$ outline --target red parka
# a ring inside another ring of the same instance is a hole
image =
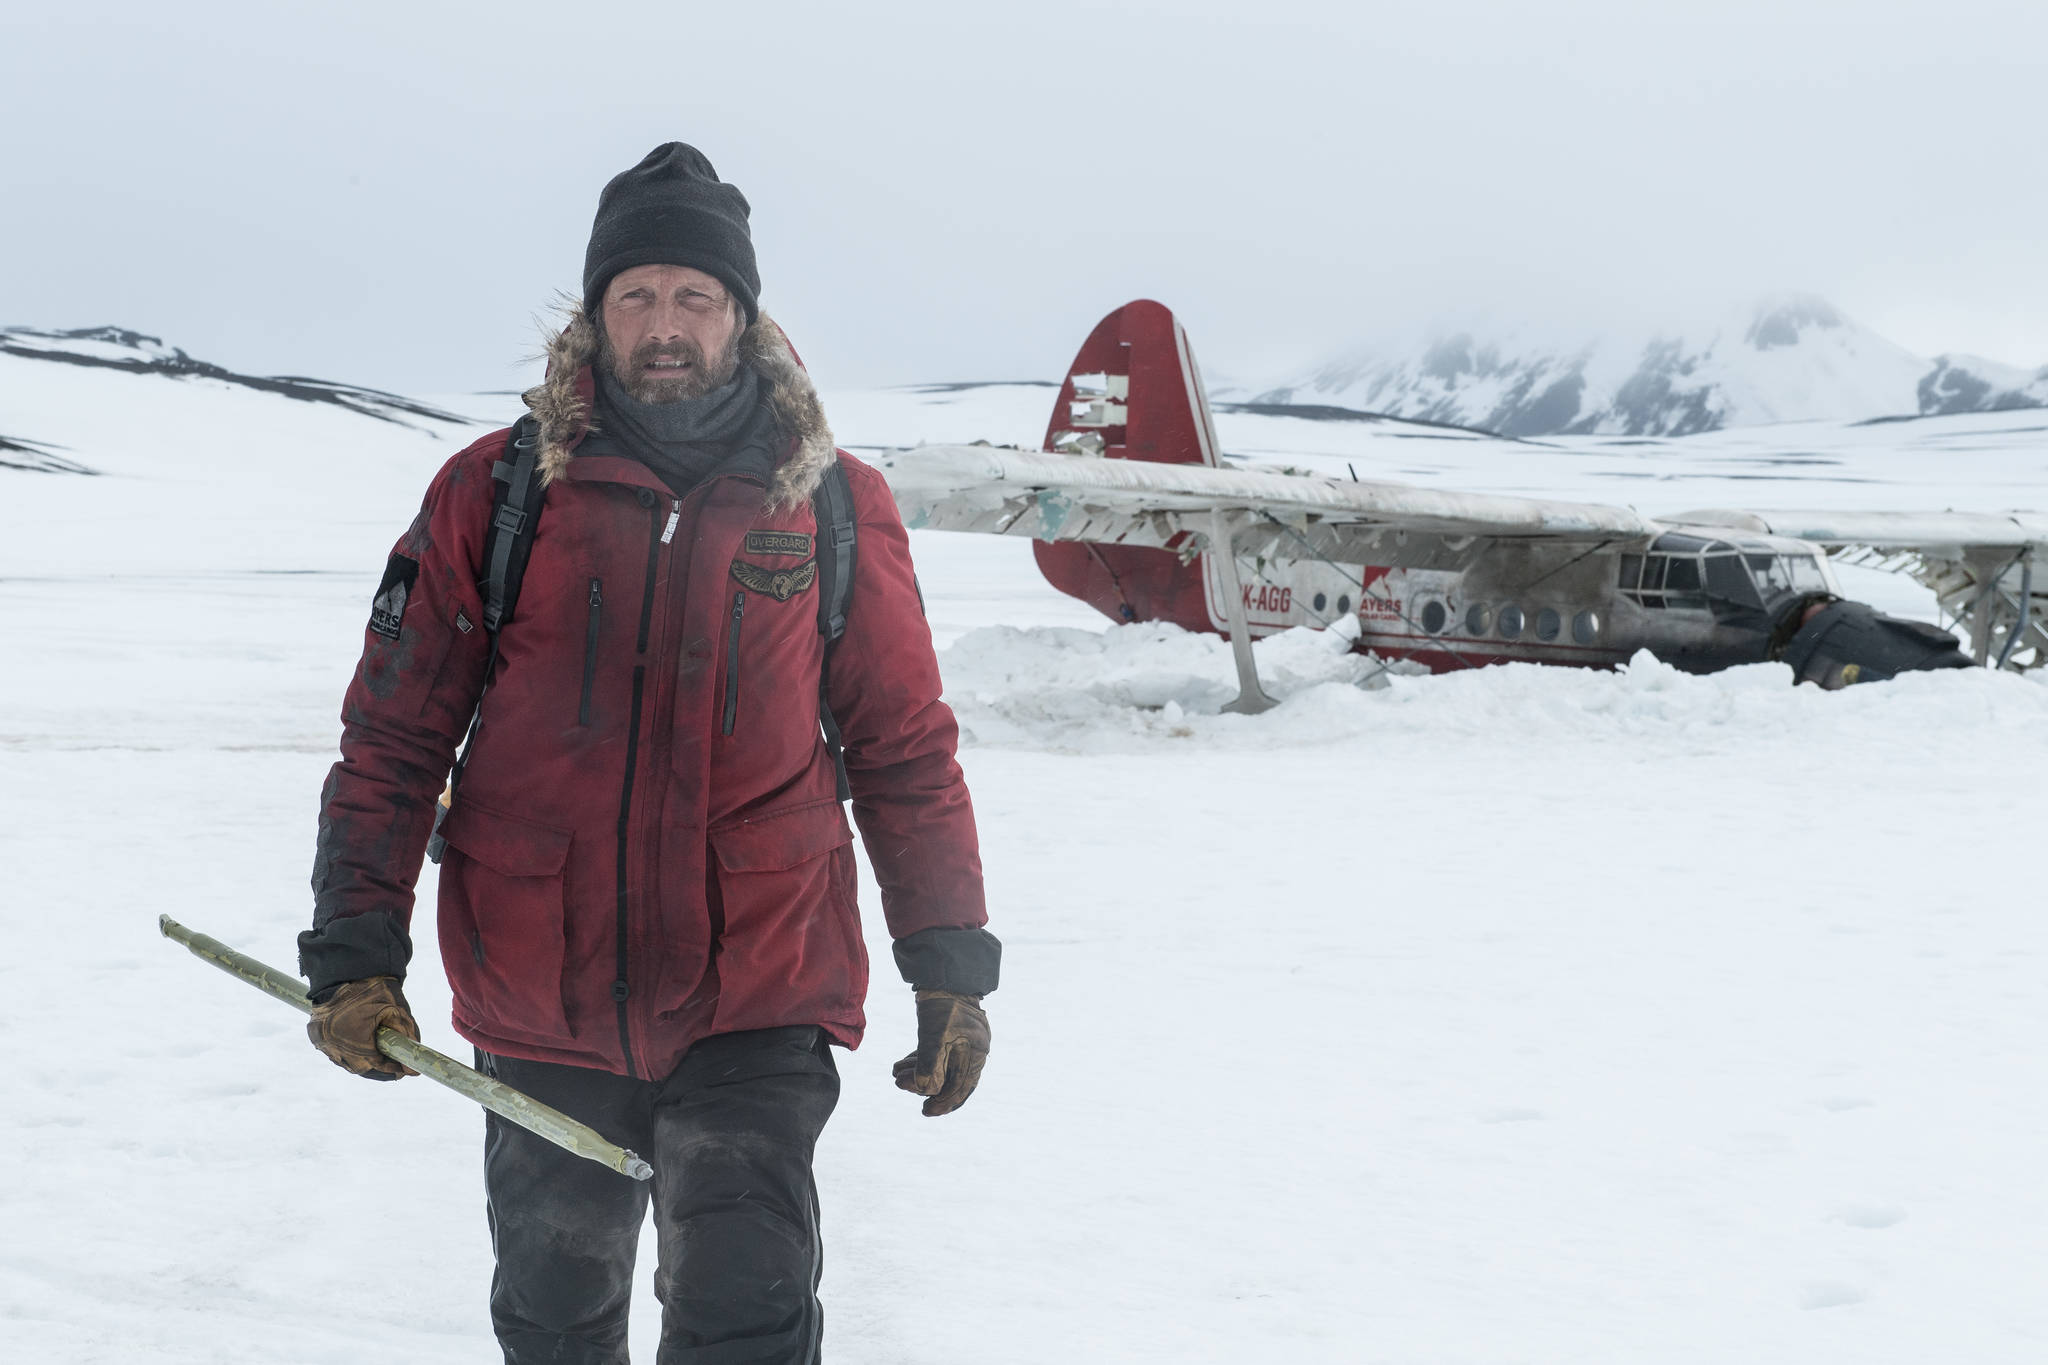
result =
[[[546,502],[491,685],[479,579],[503,431],[484,438],[444,465],[388,565],[343,714],[342,752],[323,792],[314,929],[301,937],[301,960],[316,993],[361,976],[404,972],[413,889],[442,784],[481,693],[481,723],[444,835],[438,928],[458,1032],[489,1052],[659,1078],[707,1033],[815,1023],[848,1047],[860,1040],[867,978],[849,830],[818,719],[822,665],[812,492],[835,457],[847,468],[859,529],[844,635],[833,648],[824,693],[842,732],[853,803],[905,975],[916,984],[981,992],[995,985],[973,818],[901,520],[882,477],[834,449],[813,389],[775,325],[764,317],[744,340],[784,439],[782,451],[741,451],[679,498],[646,466],[624,456],[574,453],[588,427],[595,332],[579,315],[553,344],[549,379],[528,398],[540,425]]]

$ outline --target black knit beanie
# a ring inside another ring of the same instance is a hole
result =
[[[760,283],[750,234],[748,201],[736,187],[720,181],[710,162],[694,147],[672,141],[655,148],[639,164],[611,179],[601,195],[587,250],[583,282],[585,311],[594,314],[611,279],[623,270],[648,263],[698,268],[719,278],[743,306],[749,326],[757,319]]]

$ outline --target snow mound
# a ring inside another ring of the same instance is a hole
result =
[[[1614,673],[1515,664],[1432,677],[1356,654],[1332,652],[1327,637],[1304,628],[1271,637],[1254,646],[1264,686],[1280,705],[1258,716],[1224,712],[1238,690],[1228,641],[1160,622],[1103,629],[986,627],[968,632],[940,653],[947,697],[961,723],[963,745],[1092,754],[1170,750],[1302,748],[1353,740],[1480,740],[1500,751],[1631,741],[1630,754],[1712,752],[1738,736],[1751,747],[1761,735],[1795,748],[1824,742],[1905,744],[1953,726],[2048,725],[2048,689],[2035,679],[1981,672],[1910,675],[1883,685],[1833,694],[1792,686],[1783,666],[1763,663],[1705,676],[1686,674],[1644,652]]]
[[[1222,637],[1193,633],[1167,623],[1141,623],[1092,631],[1060,627],[986,627],[969,632],[940,654],[948,699],[961,719],[964,743],[1094,753],[1192,739],[1255,743],[1313,743],[1324,727],[1312,715],[1327,705],[1310,697],[1325,688],[1341,696],[1355,693],[1380,671],[1378,664],[1355,654],[1334,654],[1315,631],[1293,630],[1254,647],[1267,688],[1284,704],[1254,728],[1245,724],[1256,718],[1221,713],[1238,692],[1230,647]]]

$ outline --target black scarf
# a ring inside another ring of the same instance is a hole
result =
[[[627,455],[649,466],[679,497],[743,444],[766,414],[759,377],[752,367],[742,363],[730,382],[699,397],[651,404],[633,398],[608,370],[599,369],[598,390],[602,432]]]

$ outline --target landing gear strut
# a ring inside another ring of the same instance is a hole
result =
[[[1225,602],[1225,615],[1240,686],[1239,697],[1222,708],[1227,713],[1256,714],[1272,708],[1277,702],[1263,691],[1252,649],[1252,642],[1234,550],[1234,531],[1227,513],[1219,509],[1210,511],[1209,552],[1216,565]]]

